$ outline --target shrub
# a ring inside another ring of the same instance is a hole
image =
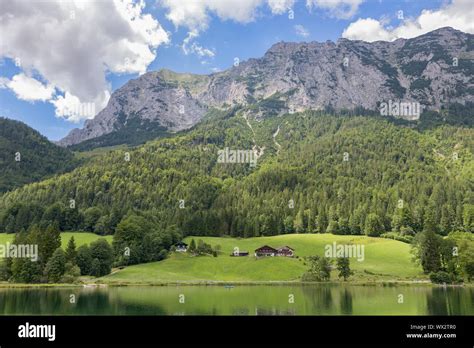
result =
[[[380,237],[388,239],[391,239],[407,243],[411,243],[413,239],[413,236],[407,235],[403,235],[396,232],[388,232],[381,234]]]
[[[439,271],[430,274],[430,279],[432,283],[440,284],[447,283],[445,284],[450,284],[452,281],[451,275],[448,273],[444,271]]]

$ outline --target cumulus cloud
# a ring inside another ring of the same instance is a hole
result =
[[[0,32],[5,33],[0,41],[0,57],[6,57],[21,62],[21,68],[26,75],[20,75],[15,83],[14,78],[6,85],[18,95],[31,100],[50,100],[55,106],[76,103],[95,103],[95,111],[99,112],[106,104],[110,95],[110,87],[106,79],[106,72],[121,73],[145,73],[148,65],[156,58],[156,47],[169,41],[168,35],[152,16],[143,12],[145,7],[144,1],[121,0],[107,1],[63,1],[59,0],[35,1],[17,0],[19,1],[2,1],[2,10],[0,14]],[[74,121],[92,117],[71,116],[67,113],[62,113],[57,110],[56,114]],[[38,82],[31,81],[32,72],[40,75],[47,83],[47,87]]]
[[[404,20],[399,26],[393,28],[384,26],[383,21],[370,18],[360,19],[350,24],[344,31],[342,36],[349,39],[358,40],[362,40],[370,42],[381,40],[391,41],[400,38],[412,38],[443,27],[449,26],[462,31],[470,33],[474,33],[474,8],[472,0],[453,0],[451,3],[447,4],[436,10],[423,10],[421,14],[417,17]]]
[[[161,0],[160,4],[168,10],[166,17],[177,27],[183,26],[189,28],[190,30],[203,31],[207,29],[210,21],[210,15],[213,13],[223,20],[232,20],[241,23],[245,23],[253,21],[255,17],[256,8],[263,4],[265,0],[227,0],[223,1],[209,0],[198,0],[194,1],[184,0]]]
[[[317,7],[328,11],[331,16],[342,19],[348,19],[352,17],[356,14],[360,6],[365,0],[306,0],[306,6],[310,11],[313,7]]]
[[[10,88],[16,95],[19,99],[31,102],[36,101],[45,101],[51,99],[53,95],[54,91],[54,87],[50,85],[45,85],[36,79],[29,77],[22,73],[16,75],[10,80],[6,79],[2,79],[3,82],[1,83],[2,87]]]
[[[370,18],[366,18],[364,19],[360,19],[355,22],[350,24],[343,32],[342,37],[354,40],[361,40],[369,42],[380,40],[387,41],[392,41],[395,37],[389,31],[385,29],[382,23],[378,20]]]
[[[298,24],[299,25],[295,25],[294,28],[297,35],[305,38],[309,36],[310,34],[308,30],[303,26]]]

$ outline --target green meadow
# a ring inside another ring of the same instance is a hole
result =
[[[65,249],[70,238],[74,236],[76,247],[78,247],[85,244],[89,244],[94,241],[100,238],[104,238],[110,243],[112,243],[112,236],[100,236],[96,234],[92,233],[84,232],[62,232],[61,235],[61,243],[63,248]],[[4,244],[8,242],[12,242],[14,234],[0,233],[0,244]]]
[[[184,240],[187,244],[194,238],[196,242],[200,239],[214,247],[219,244],[222,250],[218,257],[206,256],[192,256],[186,253],[173,253],[166,260],[126,267],[100,279],[99,281],[114,284],[154,284],[179,282],[188,283],[241,282],[275,282],[298,281],[308,267],[303,257],[313,255],[324,255],[325,246],[334,242],[338,244],[359,244],[364,246],[364,260],[359,262],[355,258],[351,258],[351,269],[355,272],[350,281],[358,282],[385,281],[403,281],[426,280],[420,267],[411,261],[410,245],[394,240],[361,236],[347,236],[327,234],[291,234],[268,237],[261,237],[244,239],[221,237],[189,237]],[[254,250],[263,245],[275,247],[287,245],[295,250],[295,258],[277,257],[254,258]],[[235,257],[229,256],[236,247],[241,251],[248,251],[251,256],[243,257]],[[332,273],[332,280],[337,280],[337,272],[335,269]]]

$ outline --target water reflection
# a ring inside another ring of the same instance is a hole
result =
[[[343,289],[340,299],[340,308],[341,314],[348,315],[352,314],[352,295],[350,291],[346,288]]]
[[[428,293],[426,298],[428,315],[450,315],[467,314],[469,310],[472,313],[474,306],[473,300],[474,296],[474,289],[470,288],[466,288],[463,292],[457,288],[445,287],[447,288],[440,287],[432,289],[431,293]]]
[[[262,315],[272,316],[315,315],[474,315],[473,288],[414,287],[410,286],[396,287],[325,285],[303,285],[282,286],[237,286],[230,291],[219,286],[145,287],[116,287],[92,289],[74,288],[40,288],[36,289],[0,288],[0,314],[9,315],[233,315],[247,316]],[[397,303],[397,297],[402,292],[404,296],[403,304]],[[178,300],[182,293],[186,298],[185,304]]]

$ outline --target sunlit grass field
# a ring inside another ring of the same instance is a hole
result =
[[[206,256],[192,256],[186,253],[172,253],[169,258],[163,261],[131,266],[125,268],[105,277],[99,280],[111,283],[155,283],[188,282],[192,283],[221,281],[227,282],[297,281],[308,268],[303,256],[318,255],[324,255],[325,246],[334,242],[338,244],[359,244],[364,245],[364,260],[359,262],[354,258],[350,259],[352,269],[355,273],[351,281],[400,281],[405,280],[426,279],[420,267],[411,261],[410,245],[394,240],[361,236],[343,236],[328,234],[291,234],[268,237],[261,237],[244,239],[211,237],[188,237],[184,240],[189,244],[192,238],[197,242],[200,239],[214,247],[219,244],[222,250],[218,257]],[[278,257],[254,258],[254,250],[263,245],[268,245],[275,248],[280,246],[287,245],[293,248],[297,257],[292,258]],[[250,257],[233,257],[229,256],[236,246],[241,251],[249,251]],[[332,279],[337,280],[337,271],[333,270]]]
[[[70,238],[74,236],[76,247],[78,247],[85,244],[89,244],[94,241],[100,238],[105,238],[110,244],[112,241],[112,236],[105,236],[105,237],[97,235],[93,233],[81,232],[62,232],[61,235],[61,239],[62,247],[65,249]],[[0,233],[0,244],[4,244],[8,242],[12,242],[14,234],[10,234]]]

